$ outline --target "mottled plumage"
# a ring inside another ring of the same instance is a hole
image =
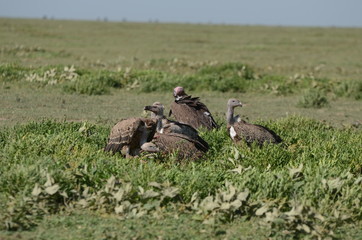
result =
[[[135,156],[139,154],[140,148],[145,142],[151,141],[156,131],[156,122],[153,120],[145,118],[131,118],[122,120],[115,125],[111,130],[106,147],[103,150],[115,153],[120,152],[126,157]]]
[[[276,144],[282,142],[282,139],[273,131],[264,126],[248,123],[243,120],[241,120],[239,116],[233,116],[234,112],[234,108],[242,105],[240,101],[236,99],[229,99],[227,106],[228,106],[227,119],[227,129],[230,136],[234,142],[238,142],[242,140],[247,141],[245,142],[249,145],[255,142],[260,146],[266,143],[272,143]]]
[[[187,95],[182,87],[175,87],[174,92],[175,101],[171,105],[171,110],[170,108],[169,116],[173,115],[177,121],[182,123],[187,124],[197,129],[201,127],[204,127],[209,130],[213,129],[218,127],[216,123],[206,105],[201,102],[198,97],[194,97]]]

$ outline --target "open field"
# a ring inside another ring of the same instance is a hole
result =
[[[309,238],[362,239],[362,54],[362,29],[281,27],[101,22],[7,19],[0,19],[0,163],[0,239],[241,239],[302,239]],[[168,108],[172,100],[172,88],[178,85],[184,86],[189,94],[201,97],[222,127],[218,130],[200,133],[212,147],[204,158],[195,162],[177,162],[174,156],[164,157],[160,156],[125,159],[118,155],[112,156],[102,151],[112,125],[122,118],[142,115],[143,107],[159,100]],[[284,139],[283,145],[259,147],[234,146],[225,130],[226,100],[231,97],[240,99],[245,105],[236,112],[249,121],[270,127]]]
[[[361,71],[362,29],[281,27],[245,26],[173,24],[157,24],[97,22],[28,20],[12,19],[0,19],[0,42],[1,46],[0,59],[1,63],[10,62],[16,62],[27,65],[40,66],[51,64],[72,64],[83,67],[103,67],[116,69],[127,65],[140,67],[152,60],[159,60],[184,59],[191,64],[207,61],[232,62],[240,62],[248,64],[260,71],[277,75],[283,75],[306,74],[312,71],[323,77],[341,79],[360,79]]]
[[[58,90],[46,91],[36,88],[29,91],[29,88],[13,87],[9,89],[2,89],[2,93],[0,97],[0,126],[12,126],[17,123],[21,123],[31,121],[38,121],[44,119],[52,119],[74,121],[86,121],[94,123],[101,123],[110,126],[122,118],[133,116],[138,116],[143,113],[142,107],[154,102],[159,101],[165,104],[166,112],[169,110],[169,106],[173,98],[171,93],[145,93],[140,95],[124,90],[116,90],[109,95],[95,96],[65,94]],[[348,127],[355,123],[361,123],[362,110],[360,101],[345,98],[331,101],[330,106],[318,109],[310,108],[301,108],[297,106],[300,96],[293,95],[289,96],[278,96],[258,94],[236,93],[203,92],[196,95],[201,97],[203,101],[213,112],[220,121],[224,120],[226,109],[226,99],[233,97],[239,98],[247,105],[241,109],[236,109],[237,113],[252,121],[263,119],[277,119],[294,115],[299,115],[308,117],[323,121],[336,127]]]

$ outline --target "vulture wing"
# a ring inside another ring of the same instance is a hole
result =
[[[164,129],[163,133],[166,134],[178,134],[181,136],[186,137],[191,141],[197,142],[197,144],[201,146],[200,147],[206,151],[210,148],[208,144],[205,140],[200,137],[196,129],[189,125],[167,119],[165,118],[163,123]]]
[[[270,140],[271,143],[281,143],[282,141],[281,137],[278,135],[272,130],[264,126],[259,125],[255,124],[255,126],[259,128],[260,130],[265,132],[265,135],[268,135],[268,139],[266,140]]]
[[[203,126],[210,130],[218,127],[216,123],[206,105],[199,101],[199,97],[192,98],[191,96],[187,96],[175,101],[171,105],[171,109],[169,115],[173,114],[176,120],[182,123],[188,124],[197,129],[198,128]]]
[[[235,137],[234,136],[234,141],[239,141],[243,139],[249,144],[256,142],[260,145],[263,145],[264,142],[273,143],[280,143],[282,140],[276,133],[269,129],[265,127],[260,125],[256,125],[244,122],[237,122],[232,125],[229,128],[230,131],[232,127],[233,128]]]
[[[123,147],[127,147],[130,149],[129,152],[132,155],[136,155],[140,147],[141,142],[151,141],[156,128],[156,124],[152,120],[139,118],[130,118],[122,120],[115,125],[111,130],[106,147],[104,149],[105,151],[109,151],[114,153],[122,151]]]
[[[156,133],[153,141],[155,145],[159,148],[162,153],[168,154],[177,153],[178,159],[185,159],[187,158],[192,159],[196,159],[202,157],[206,151],[202,150],[202,145],[200,145],[195,141],[181,134],[172,133],[168,134],[160,134]]]

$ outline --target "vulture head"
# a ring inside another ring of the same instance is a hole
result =
[[[228,108],[234,109],[234,108],[239,106],[242,107],[242,103],[238,100],[236,99],[229,99],[227,105]]]
[[[242,103],[239,100],[235,99],[229,99],[227,103],[227,112],[226,116],[227,118],[227,122],[230,126],[231,125],[236,122],[239,122],[240,120],[240,119],[238,115],[234,117],[234,108],[237,107],[242,107]]]
[[[173,95],[176,99],[177,98],[187,95],[185,92],[183,87],[179,86],[178,86],[174,88]]]
[[[144,110],[152,112],[151,113],[151,118],[162,117],[164,116],[164,106],[159,102],[154,102],[156,103],[152,103],[154,104],[150,106],[146,106],[145,105]]]
[[[148,142],[144,143],[141,147],[141,150],[144,152],[152,153],[156,153],[160,151],[160,150],[154,143],[150,142]]]

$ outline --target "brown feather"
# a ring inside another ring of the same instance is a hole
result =
[[[168,118],[163,118],[162,120],[163,130],[163,134],[169,134],[173,133],[183,135],[189,139],[197,143],[200,147],[206,151],[210,148],[207,142],[199,136],[198,132],[196,129],[189,125],[167,119]]]
[[[204,127],[209,130],[213,129],[218,127],[216,123],[206,105],[199,101],[199,97],[192,98],[191,96],[185,95],[180,99],[174,101],[171,105],[171,109],[169,115],[173,114],[176,120],[182,123],[188,124],[197,129],[201,127]]]
[[[246,141],[249,145],[255,142],[260,146],[264,144],[265,143],[272,143],[276,144],[282,142],[282,139],[273,131],[266,127],[260,125],[252,124],[246,122],[242,120],[240,122],[236,122],[233,124],[228,126],[228,131],[230,134],[230,128],[233,127],[235,132],[236,132],[236,136],[234,137],[234,141],[238,141],[242,140]]]
[[[207,150],[203,148],[202,144],[199,144],[196,140],[191,139],[184,135],[175,133],[163,134],[156,133],[152,142],[158,147],[163,154],[171,154],[176,153],[179,160],[185,159],[189,159],[194,160],[202,157]]]
[[[104,151],[109,151],[114,153],[118,152],[122,152],[125,148],[129,148],[129,154],[132,156],[138,155],[140,148],[141,139],[143,136],[147,137],[147,141],[151,141],[156,130],[156,123],[152,120],[144,118],[130,118],[122,120],[115,125],[111,130],[106,147],[105,146]],[[126,153],[122,153],[123,155]]]

